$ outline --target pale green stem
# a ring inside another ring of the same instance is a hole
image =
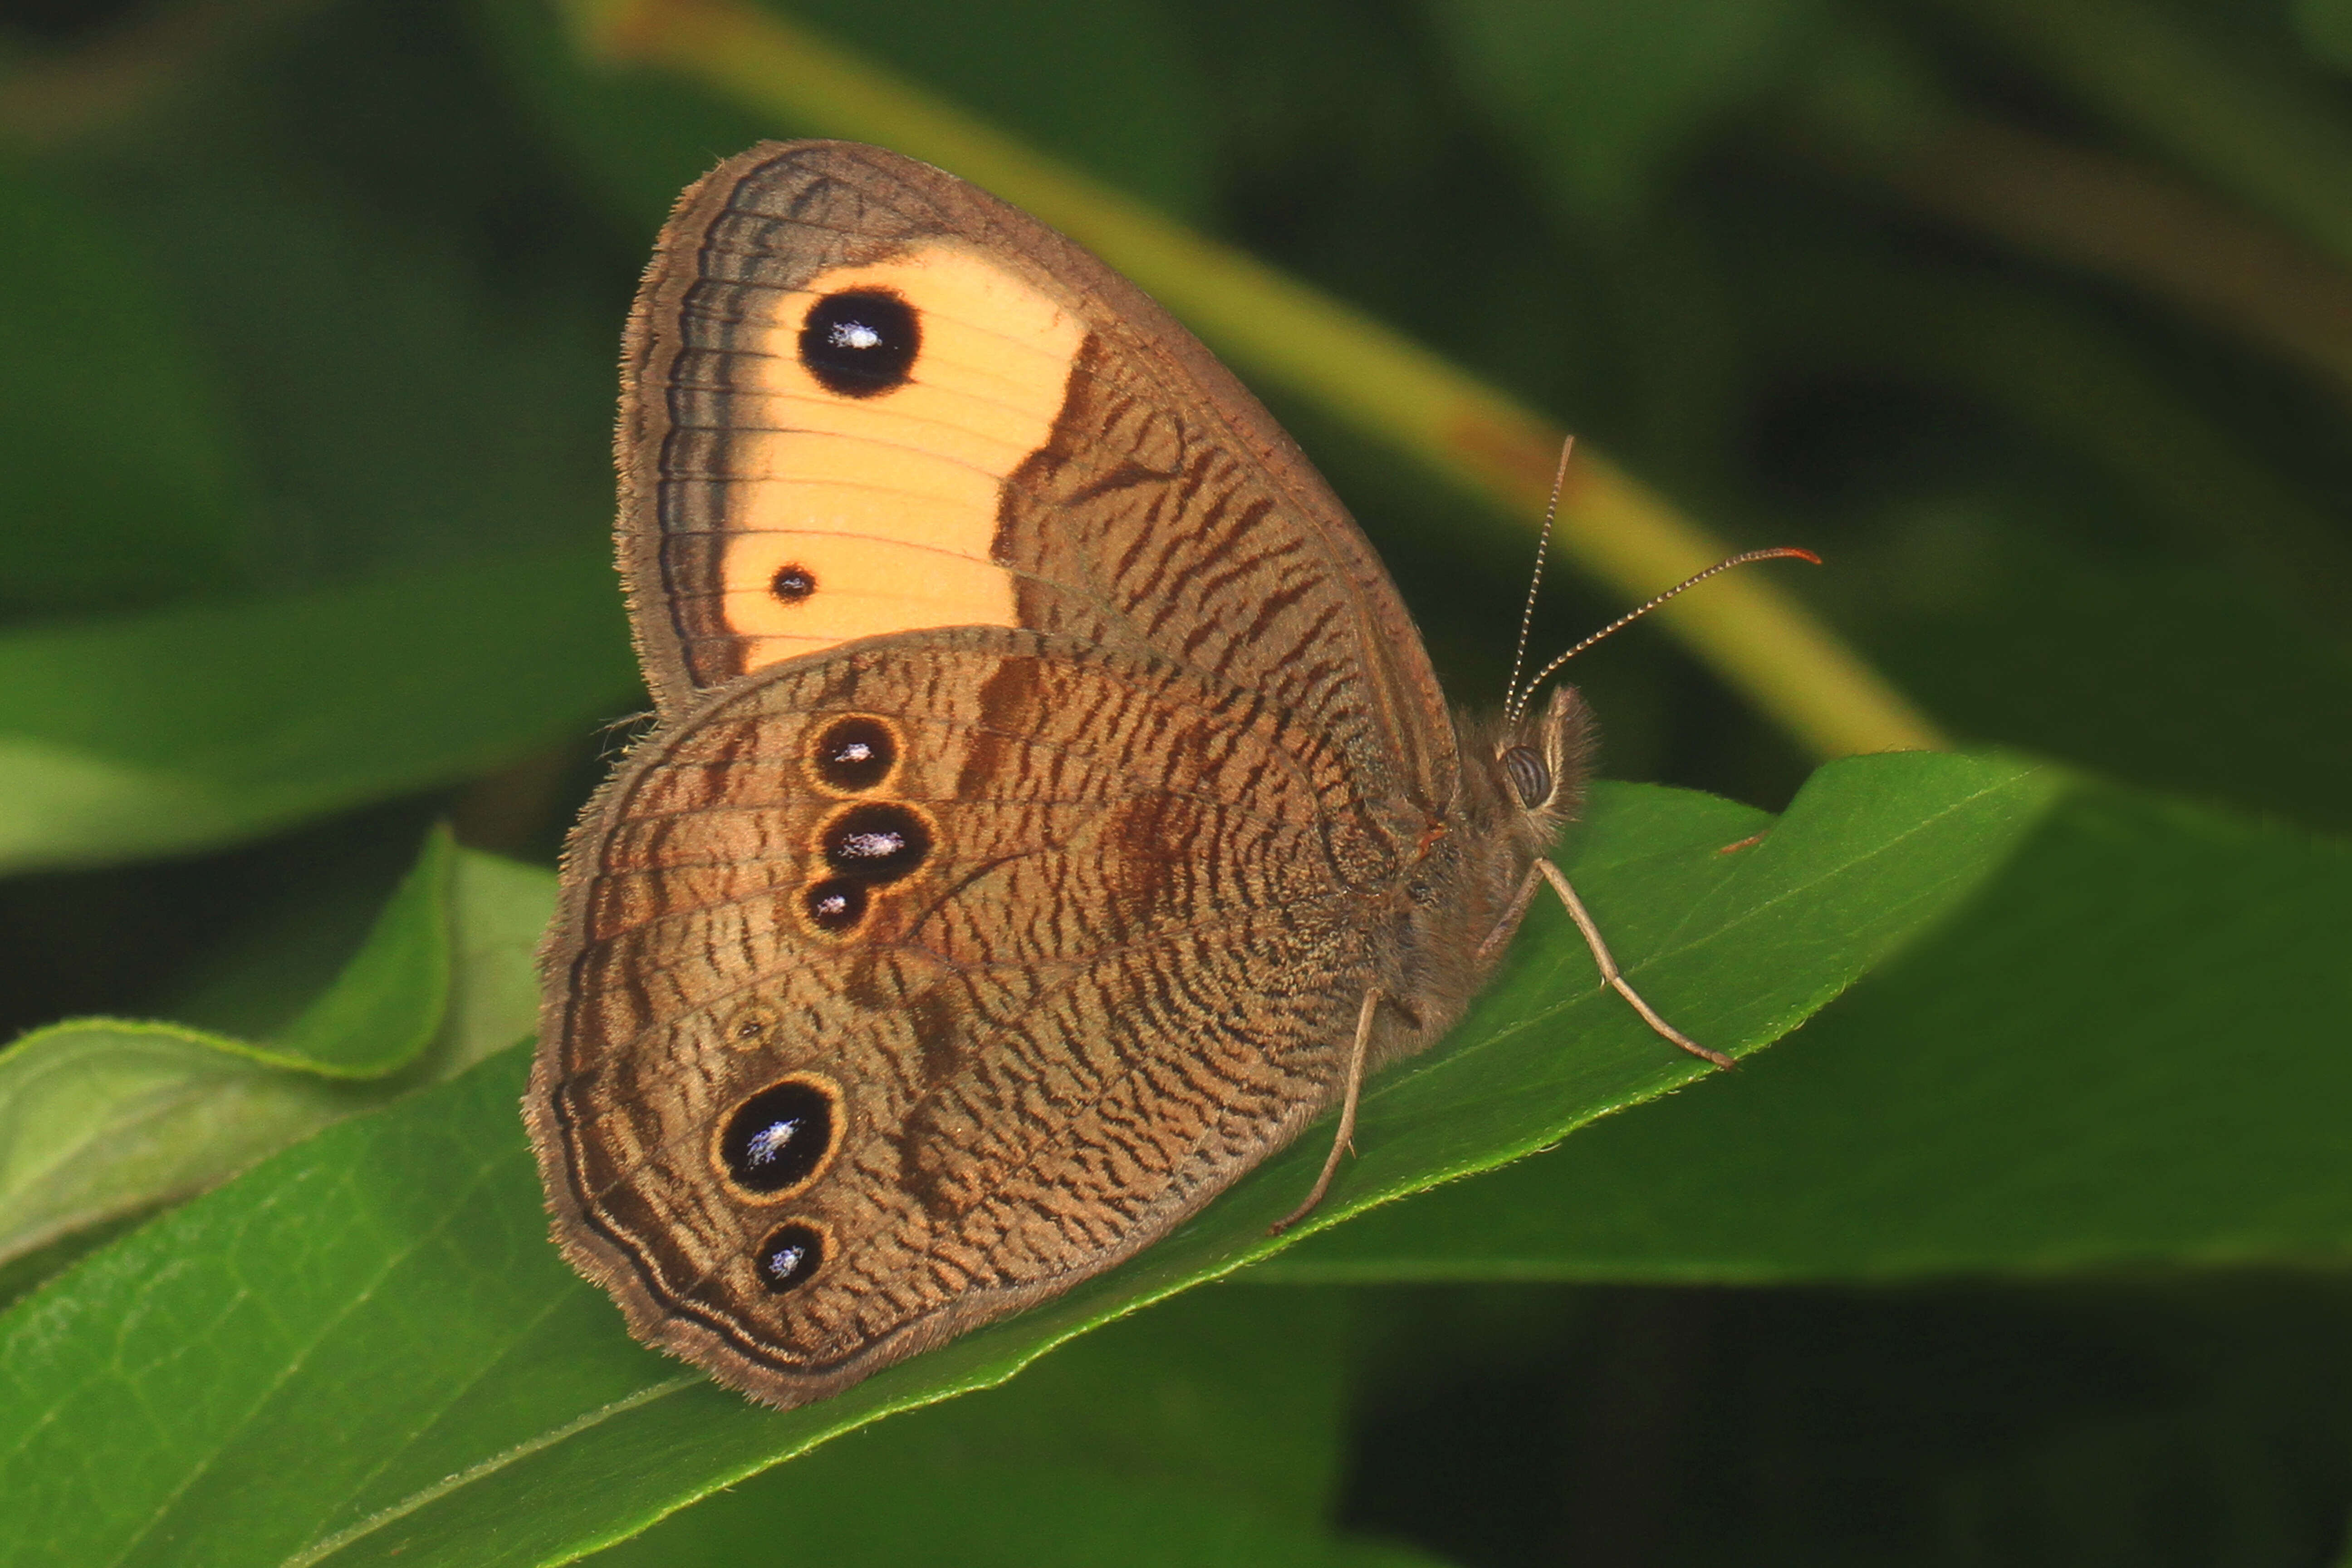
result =
[[[1036,153],[997,130],[772,14],[730,0],[567,0],[584,49],[604,58],[667,68],[782,122],[890,147],[950,169],[1080,240],[1167,305],[1239,366],[1316,402],[1372,437],[1412,454],[1447,479],[1533,521],[1546,500],[1564,432],[1442,358],[1242,252],[1198,236],[1142,204]],[[1817,617],[1759,574],[1726,579],[1662,612],[1669,626],[1702,660],[1802,742],[1822,755],[1943,746],[1934,725]],[[1605,459],[1580,447],[1557,534],[1563,554],[1635,601],[1734,552]]]

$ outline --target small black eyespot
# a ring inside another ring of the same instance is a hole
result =
[[[1515,745],[1505,750],[1499,761],[1507,778],[1523,808],[1532,810],[1543,805],[1552,794],[1552,778],[1549,764],[1540,753],[1528,746]]]
[[[764,1195],[783,1192],[804,1182],[822,1164],[835,1137],[835,1097],[818,1083],[792,1078],[750,1096],[730,1117],[719,1138],[719,1156],[733,1184],[749,1192]]]
[[[770,1004],[755,999],[738,1006],[721,1026],[720,1036],[725,1044],[735,1049],[752,1050],[772,1044],[782,1023],[781,1013]]]
[[[897,757],[897,743],[888,727],[877,719],[852,715],[835,721],[823,731],[815,743],[814,763],[818,777],[825,784],[845,791],[863,791],[880,784],[889,773]]]
[[[839,395],[859,398],[879,395],[906,384],[919,352],[921,332],[916,310],[898,294],[879,289],[852,289],[824,297],[810,309],[799,336],[798,352],[803,363],[823,386]]]
[[[795,604],[806,599],[816,590],[816,578],[808,569],[799,564],[789,563],[779,568],[772,579],[770,587],[772,595],[780,603]]]
[[[841,876],[871,885],[895,881],[914,872],[928,856],[931,845],[929,831],[917,814],[898,805],[878,803],[855,806],[836,816],[825,828],[822,843],[825,859]]]
[[[761,1242],[755,1255],[755,1268],[761,1282],[770,1292],[782,1294],[809,1280],[823,1266],[824,1248],[823,1235],[807,1224],[793,1222],[779,1226]]]
[[[808,889],[804,896],[804,906],[810,921],[824,931],[835,934],[854,928],[865,915],[868,901],[864,885],[851,879],[831,878]]]

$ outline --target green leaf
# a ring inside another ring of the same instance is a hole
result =
[[[1301,1568],[1436,1568],[1441,1560],[1404,1545],[1333,1536],[1311,1525],[1267,1518],[1164,1480],[1104,1476],[1084,1468],[1008,1461],[976,1445],[974,1453],[945,1460],[907,1462],[898,1456],[896,1424],[851,1456],[830,1448],[798,1465],[768,1472],[591,1560],[598,1565],[725,1564],[752,1560],[788,1539],[794,1552],[870,1568],[925,1568],[949,1561],[973,1568],[1091,1568],[1112,1562],[1145,1568],[1221,1568],[1235,1563],[1295,1564]]]
[[[382,1103],[424,1077],[457,1073],[530,1030],[537,1001],[529,955],[552,908],[552,879],[545,873],[456,848],[446,831],[437,832],[338,979],[279,1034],[261,1044],[167,1023],[86,1018],[33,1032],[0,1054],[0,1262],[19,1258],[87,1229],[183,1199],[331,1121]]]
[[[451,909],[453,963],[448,1004],[430,1057],[446,1075],[466,1069],[535,1030],[541,997],[535,953],[554,912],[556,879],[549,870],[476,851],[460,850],[454,867]]]
[[[782,1534],[799,1556],[874,1564],[1029,1564],[1297,1563],[1426,1563],[1417,1552],[1330,1538],[1322,1527],[1335,1502],[1348,1404],[1349,1295],[1338,1292],[1202,1290],[1085,1337],[1008,1385],[925,1409],[716,1495],[594,1558],[597,1568],[758,1561]]]
[[[15,1502],[18,1526],[0,1540],[0,1562],[530,1563],[553,1562],[633,1533],[684,1503],[885,1415],[1001,1381],[1052,1346],[1162,1297],[1244,1266],[1366,1207],[1528,1152],[1586,1121],[1706,1075],[1655,1038],[1605,990],[1565,918],[1548,910],[1531,921],[1504,974],[1451,1040],[1367,1092],[1355,1161],[1308,1225],[1278,1240],[1265,1227],[1296,1203],[1325,1152],[1316,1132],[1276,1157],[1201,1217],[1134,1261],[1028,1313],[962,1338],[810,1408],[782,1414],[757,1407],[629,1342],[610,1302],[569,1272],[548,1243],[535,1169],[514,1109],[526,1069],[520,1053],[322,1134],[88,1259],[0,1319],[0,1486]],[[2052,781],[2011,761],[1913,754],[1853,759],[1822,769],[1782,820],[1706,796],[1628,785],[1602,790],[1572,870],[1629,972],[1668,1013],[1715,1046],[1750,1052],[1790,1027],[1982,879],[2039,814]]]
[[[1725,111],[1758,90],[1821,17],[1814,0],[1436,0],[1431,14],[1474,100],[1513,134],[1565,211],[1573,216],[1619,219],[1646,198],[1665,166]]]
[[[219,390],[160,288],[130,247],[68,198],[0,169],[0,469],[10,476],[6,504],[9,569],[0,575],[0,609],[49,616],[186,597],[239,582],[241,496],[231,444],[218,415]]]
[[[220,1041],[171,1025],[106,1022],[66,1023],[27,1036],[0,1058],[0,1258],[18,1258],[97,1225],[141,1214],[202,1190],[261,1156],[372,1102],[364,1089],[264,1064]]]
[[[298,1068],[328,1078],[359,1080],[379,1078],[408,1065],[422,1053],[443,1022],[450,988],[452,945],[448,910],[457,844],[447,828],[433,830],[418,860],[383,907],[362,948],[328,989],[276,1037],[248,1053],[266,1064]]]
[[[1398,1205],[1286,1255],[1260,1276],[1288,1280],[1442,1279],[1793,1280],[2100,1269],[2157,1263],[2341,1267],[2352,1255],[2352,1151],[2342,1112],[2352,1100],[2352,1057],[2340,1048],[2352,1011],[2352,847],[2103,787],[2081,786],[2045,819],[2009,868],[1935,943],[1874,976],[1734,1082],[1613,1121],[1537,1160]]]
[[[0,639],[0,869],[100,864],[235,841],[306,818],[473,774],[625,708],[637,686],[602,549],[499,559],[308,593],[16,632]]]
[[[887,1438],[874,1443],[855,1468],[836,1463],[832,1450],[789,1469],[773,1472],[678,1517],[685,1528],[648,1535],[653,1550],[637,1553],[635,1541],[594,1556],[593,1563],[720,1565],[752,1561],[787,1539],[794,1551],[867,1568],[928,1568],[947,1562],[972,1568],[1087,1568],[1114,1563],[1141,1568],[1223,1568],[1236,1563],[1302,1568],[1442,1568],[1442,1560],[1407,1545],[1332,1535],[1311,1526],[1270,1520],[1163,1481],[1111,1478],[982,1457],[952,1464],[891,1468]]]

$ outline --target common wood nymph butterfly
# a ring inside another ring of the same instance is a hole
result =
[[[657,723],[596,796],[568,846],[527,1114],[564,1254],[617,1300],[634,1333],[772,1405],[797,1405],[1108,1268],[1167,1233],[1387,1062],[1426,1047],[1461,1014],[1547,874],[1609,963],[1548,849],[1580,801],[1591,731],[1573,689],[1496,722],[1456,720],[1381,564],[1326,485],[1250,394],[1152,300],[1058,234],[935,168],[863,145],[764,144],[723,163],[686,194],[661,237],[625,335],[618,551]]]

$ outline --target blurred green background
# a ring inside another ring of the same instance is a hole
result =
[[[2046,756],[2260,835],[2285,867],[2341,866],[2352,773],[2352,0],[801,0],[788,15],[1029,143],[1400,330],[1577,432],[1733,547],[1796,542],[1830,562],[1786,583],[1956,738]],[[280,1027],[343,966],[438,818],[467,846],[544,865],[642,705],[609,569],[610,437],[617,328],[667,202],[708,164],[763,135],[819,132],[685,73],[593,58],[565,16],[534,0],[9,0],[0,5],[0,1037],[75,1015],[154,1016],[256,1037]],[[2352,1507],[2351,1244],[2326,1257],[1866,1283],[1298,1285],[1342,1346],[1316,1397],[1330,1447],[1310,1516],[1459,1563],[2330,1563]],[[1261,389],[1372,534],[1458,700],[1499,699],[1531,534],[1289,388]],[[1579,662],[1604,729],[1604,771],[1784,807],[1816,759],[1653,627]],[[623,1549],[652,1561],[730,1560],[823,1498],[815,1483],[772,1497],[755,1482]],[[1561,572],[1538,616],[1538,647],[1569,641],[1624,607],[1616,594]]]

